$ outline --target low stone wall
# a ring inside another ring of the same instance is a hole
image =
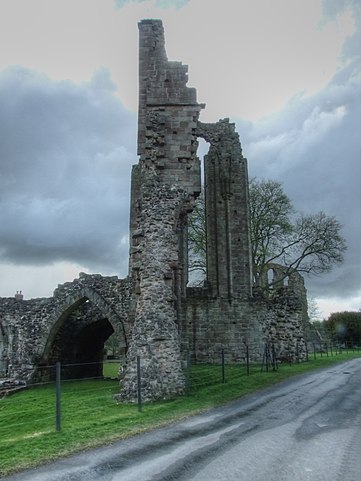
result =
[[[250,361],[261,362],[266,343],[273,343],[277,357],[286,357],[292,360],[304,360],[306,356],[306,350],[303,333],[303,323],[302,304],[299,296],[290,289],[285,288],[278,292],[271,299],[267,299],[262,296],[254,296],[247,301],[234,299],[230,302],[228,299],[212,298],[207,291],[200,288],[189,288],[188,292],[186,312],[182,327],[182,335],[184,356],[188,351],[192,356],[194,361],[212,363],[220,361],[220,353],[223,348],[226,353],[226,362],[240,362],[246,358],[246,344],[249,349]]]

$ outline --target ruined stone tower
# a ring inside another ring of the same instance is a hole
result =
[[[121,398],[132,401],[137,400],[137,357],[141,362],[141,388],[143,401],[170,398],[183,393],[185,388],[184,361],[191,357],[196,362],[219,363],[223,349],[227,362],[244,361],[246,348],[252,360],[261,361],[266,342],[272,342],[278,355],[300,360],[305,356],[302,322],[304,318],[305,291],[302,277],[295,272],[290,275],[286,286],[280,281],[269,296],[262,296],[253,288],[250,235],[247,165],[235,127],[227,118],[214,123],[201,123],[198,118],[204,105],[197,102],[195,89],[187,86],[187,66],[167,60],[162,22],[158,20],[144,20],[139,23],[139,112],[138,145],[139,163],[132,168],[129,273],[126,279],[82,274],[72,282],[57,287],[52,298],[25,300],[0,298],[0,376],[29,381],[42,374],[42,366],[49,366],[59,361],[68,365],[86,362],[87,368],[79,364],[80,372],[68,373],[69,377],[100,376],[104,342],[114,332],[121,348],[123,372]],[[211,145],[204,161],[204,187],[206,218],[207,276],[203,287],[188,287],[188,218],[201,191],[201,165],[197,156],[198,138],[203,138]],[[276,278],[283,279],[282,268],[273,265],[269,267]]]
[[[138,143],[139,164],[133,167],[132,178],[130,234],[131,240],[129,272],[135,287],[135,310],[133,335],[124,380],[124,397],[133,398],[135,389],[136,356],[141,356],[144,370],[143,388],[145,397],[161,397],[182,392],[185,383],[181,369],[181,345],[188,351],[189,345],[186,334],[192,321],[188,312],[190,305],[187,292],[188,268],[187,219],[201,190],[201,175],[200,162],[197,157],[198,137],[204,138],[211,146],[205,162],[205,182],[207,221],[208,280],[204,300],[217,299],[229,305],[235,300],[248,301],[251,294],[251,273],[248,204],[248,185],[246,161],[243,157],[238,136],[233,125],[226,120],[213,124],[199,123],[199,114],[204,105],[197,102],[195,89],[187,87],[187,67],[179,62],[169,62],[165,53],[163,24],[158,20],[143,20],[139,25],[139,110]]]
[[[146,20],[139,24],[140,39],[139,52],[139,111],[138,144],[139,164],[133,168],[132,179],[130,229],[131,246],[130,251],[130,274],[135,286],[135,310],[133,334],[133,341],[130,347],[124,380],[124,396],[133,398],[135,388],[135,361],[137,354],[142,358],[143,388],[145,398],[166,397],[184,392],[184,377],[181,369],[179,327],[182,295],[185,291],[187,270],[186,265],[186,217],[200,191],[200,165],[196,153],[198,144],[196,133],[198,116],[202,106],[196,102],[196,90],[187,87],[187,67],[179,62],[168,62],[165,50],[162,21]]]
[[[136,391],[136,356],[142,359],[142,384],[143,396],[148,399],[167,397],[183,392],[182,360],[190,355],[197,361],[218,362],[221,348],[226,348],[228,361],[237,361],[244,356],[245,342],[250,347],[253,359],[260,358],[264,340],[271,337],[267,334],[268,326],[277,324],[277,308],[252,297],[252,271],[250,237],[247,165],[234,124],[225,119],[213,124],[199,122],[199,114],[204,105],[197,102],[195,89],[187,87],[187,67],[179,62],[169,62],[166,55],[163,26],[160,20],[143,20],[139,25],[139,110],[138,143],[139,164],[133,167],[132,180],[130,227],[131,239],[129,273],[134,286],[134,325],[123,383],[123,398],[134,399]],[[211,145],[204,161],[205,185],[207,256],[207,280],[203,288],[187,288],[188,264],[187,219],[201,190],[201,176],[200,161],[196,156],[199,136]]]

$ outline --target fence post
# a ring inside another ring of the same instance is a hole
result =
[[[137,359],[137,390],[138,408],[138,412],[142,412],[142,408],[141,389],[141,370],[140,361],[140,357],[138,354]]]
[[[226,383],[225,382],[225,364],[224,353],[224,349],[222,349],[221,353],[222,369],[222,384]]]
[[[261,371],[262,373],[264,369],[265,366],[266,372],[268,372],[271,365],[271,354],[269,344],[270,343],[266,342],[265,345],[262,364]]]
[[[191,392],[192,386],[192,363],[191,354],[192,353],[188,352],[187,361],[187,370],[186,383],[187,391],[190,392]]]
[[[251,375],[250,374],[250,370],[249,353],[249,347],[247,343],[246,345],[246,358],[247,372],[247,376]]]
[[[272,361],[273,371],[276,371],[278,368],[277,360],[276,356],[274,343],[272,343]]]
[[[264,349],[262,361],[261,372],[263,372],[265,367],[266,372],[268,372],[268,357],[267,348],[267,344],[266,342]]]
[[[290,343],[288,343],[288,363],[291,367],[292,363],[291,350],[291,348]]]
[[[56,369],[56,431],[59,432],[61,431],[61,364],[60,362],[56,362],[55,371]]]

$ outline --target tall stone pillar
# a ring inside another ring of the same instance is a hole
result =
[[[141,356],[142,384],[142,397],[148,400],[168,398],[183,392],[185,382],[181,367],[179,333],[180,295],[187,269],[184,243],[187,213],[193,209],[194,201],[200,192],[200,164],[196,154],[198,144],[196,132],[199,113],[203,106],[197,103],[195,89],[187,87],[187,67],[179,62],[168,62],[164,46],[164,35],[162,22],[158,20],[145,20],[139,23],[139,98],[138,153],[140,157],[138,165],[133,168],[132,182],[130,232],[130,274],[135,285],[134,300],[135,310],[134,323],[124,376],[122,397],[131,400],[136,399],[136,357]]]
[[[247,162],[242,153],[239,137],[234,125],[226,119],[214,124],[199,123],[199,134],[211,144],[204,162],[205,182],[205,197],[207,253],[207,281],[212,290],[212,296],[230,300],[235,299],[248,300],[251,294],[252,284],[252,270],[250,240],[250,226],[248,192],[248,183]]]

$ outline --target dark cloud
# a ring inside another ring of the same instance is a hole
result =
[[[360,134],[361,108],[360,63],[355,60],[337,73],[325,89],[308,98],[301,94],[292,99],[284,109],[278,113],[254,123],[239,121],[238,126],[246,156],[248,156],[251,175],[263,178],[277,179],[283,182],[285,190],[298,210],[310,213],[322,210],[331,216],[335,216],[343,225],[343,235],[346,239],[348,247],[344,264],[329,274],[318,278],[307,279],[307,285],[313,296],[324,297],[352,297],[361,291],[361,250],[360,246],[361,230],[361,143]]]
[[[62,260],[76,262],[98,272],[100,267],[117,271],[126,265],[128,250],[126,239],[128,224],[130,166],[137,161],[135,153],[136,131],[136,119],[134,114],[126,111],[115,95],[115,90],[106,70],[99,70],[89,83],[78,85],[68,81],[56,82],[38,73],[14,66],[0,73],[0,259],[19,264],[43,265]]]

